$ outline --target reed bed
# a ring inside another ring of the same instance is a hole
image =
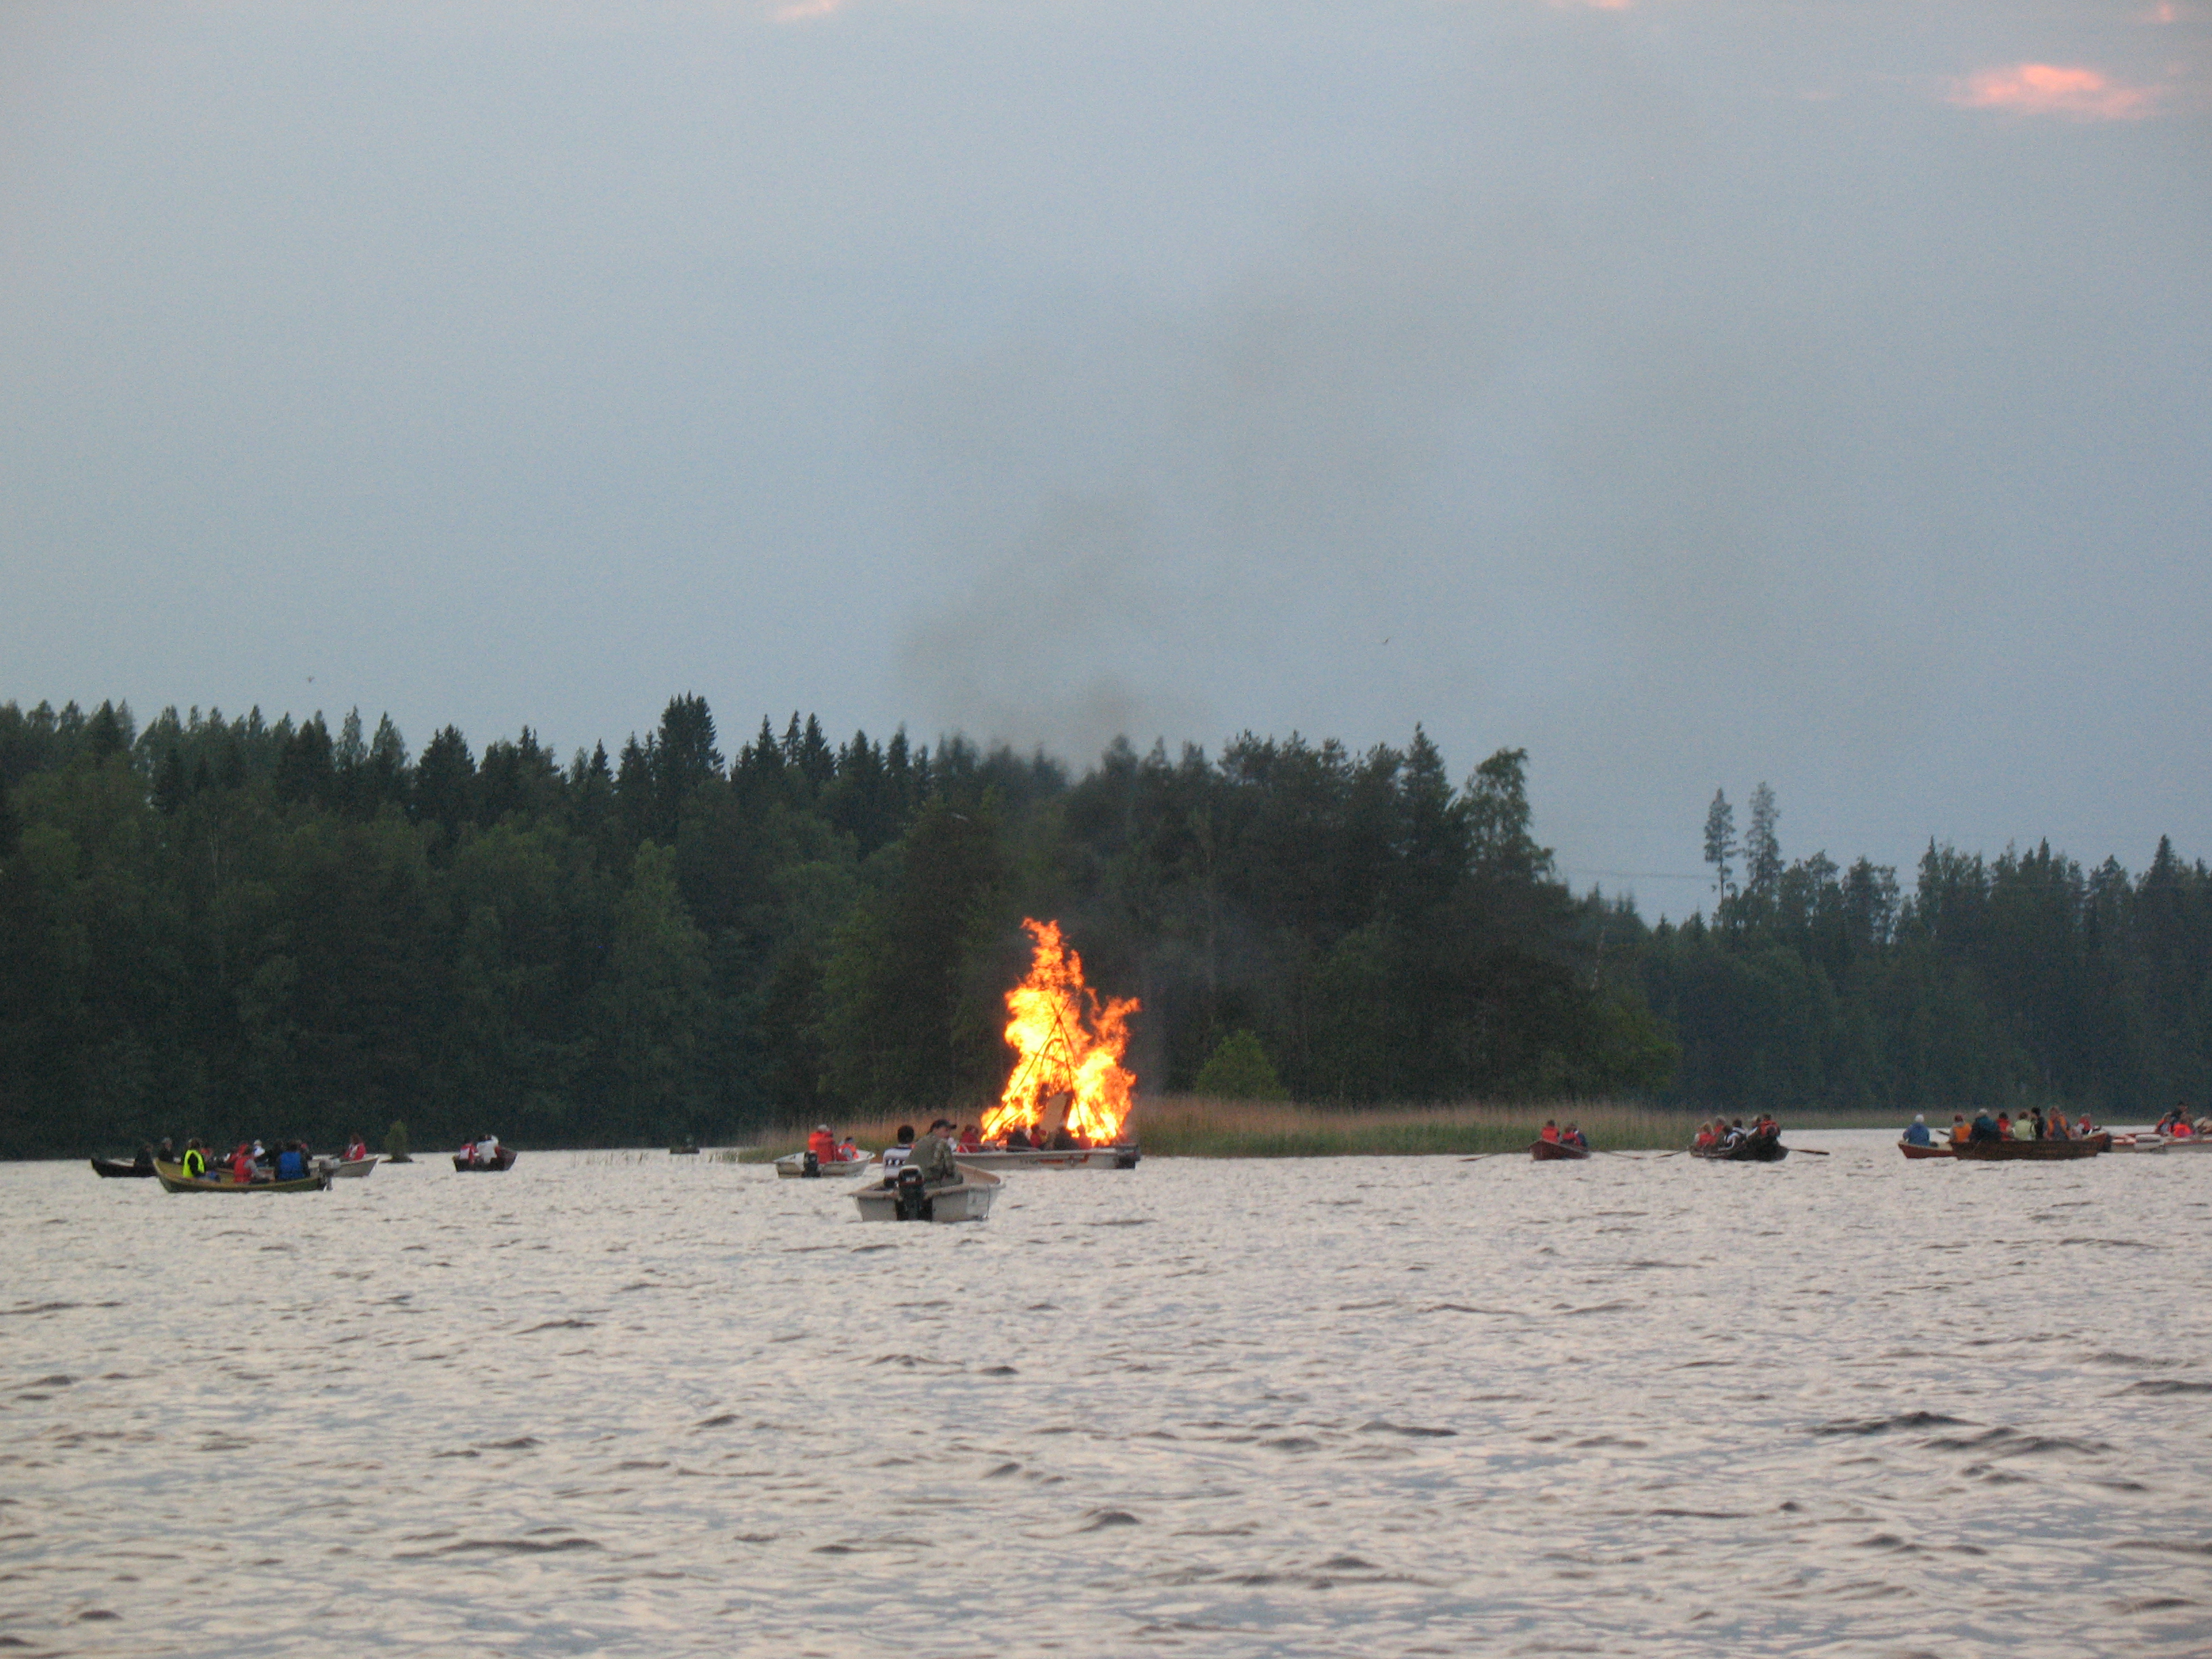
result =
[[[1674,1148],[1686,1146],[1695,1132],[1695,1115],[1622,1102],[1469,1103],[1355,1108],[1170,1097],[1145,1101],[1139,1111],[1139,1137],[1147,1156],[1254,1158],[1472,1154],[1523,1151],[1547,1118],[1576,1123],[1594,1146],[1617,1149]]]

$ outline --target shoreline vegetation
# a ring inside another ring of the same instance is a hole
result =
[[[1140,1100],[1130,1124],[1145,1156],[1232,1158],[1478,1154],[1524,1151],[1547,1118],[1575,1122],[1598,1151],[1679,1150],[1689,1146],[1702,1115],[1631,1102],[1465,1103],[1358,1107],[1168,1096]],[[1902,1127],[1894,1113],[1797,1114],[1784,1117],[1785,1137],[1790,1128]],[[717,1154],[726,1161],[765,1162],[804,1149],[807,1125],[769,1132],[760,1145]],[[869,1119],[832,1127],[873,1150],[893,1140],[900,1118]]]
[[[426,1150],[496,1133],[519,1147],[742,1146],[769,1126],[850,1121],[995,1097],[1008,1076],[1005,994],[1031,963],[1025,921],[1056,921],[1101,996],[1141,994],[1128,1059],[1157,1103],[1143,1141],[1158,1154],[1486,1149],[1577,1102],[1594,1139],[1651,1142],[1703,1113],[1900,1122],[1961,1103],[2147,1120],[2212,1086],[2212,868],[2161,842],[2140,875],[2023,842],[1990,860],[1931,842],[1917,870],[1783,854],[1773,791],[1754,789],[1743,832],[1719,791],[1705,816],[1711,904],[1680,921],[1646,919],[1628,892],[1577,888],[1536,839],[1528,755],[1502,748],[1460,776],[1420,727],[1400,747],[1241,734],[1214,752],[1115,742],[1083,768],[947,737],[830,739],[813,717],[763,723],[729,756],[703,698],[672,697],[654,729],[561,759],[530,730],[474,748],[450,725],[412,752],[392,722],[166,709],[142,731],[126,705],[0,708],[0,1158],[109,1152],[190,1133],[222,1146],[256,1134],[331,1146],[399,1117]],[[1286,1099],[1321,1103],[1263,1117],[1176,1102]]]

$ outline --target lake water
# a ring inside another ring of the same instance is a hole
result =
[[[1834,1154],[1758,1167],[1659,1158],[1147,1162],[1135,1172],[1014,1174],[988,1222],[964,1227],[861,1225],[842,1183],[776,1182],[766,1169],[653,1154],[526,1154],[508,1176],[462,1176],[432,1161],[300,1197],[179,1197],[70,1164],[0,1166],[0,1645],[21,1653],[248,1655],[308,1653],[1377,1656],[1485,1653],[2094,1656],[2212,1651],[2211,1152],[2045,1165],[1907,1164],[1880,1134],[1791,1137]]]

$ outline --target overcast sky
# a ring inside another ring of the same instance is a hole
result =
[[[1498,745],[1528,748],[1540,831],[1570,871],[1679,915],[1699,901],[1699,827],[1714,788],[1776,787],[1785,852],[1911,862],[1931,836],[1993,853],[2016,836],[2141,866],[2160,834],[2212,855],[2212,0],[1656,0],[1165,4],[1140,0],[798,0],[792,4],[13,4],[0,9],[0,698],[392,714],[415,746],[450,720],[477,744],[530,723],[563,750],[647,728],[673,691],[707,695],[731,750],[762,715],[1044,744],[1080,767],[1115,732],[1208,747],[1241,729],[1401,743],[1423,721],[1461,775]]]

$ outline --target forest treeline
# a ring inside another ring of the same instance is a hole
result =
[[[1707,825],[1717,896],[1711,917],[1650,928],[1626,900],[1570,890],[1533,835],[1525,753],[1501,750],[1457,783],[1419,729],[1401,750],[1242,736],[1215,756],[1115,744],[1079,779],[1042,754],[825,735],[814,718],[766,721],[726,759],[707,702],[681,696],[647,735],[561,761],[527,730],[476,751],[449,726],[413,752],[393,726],[167,710],[139,731],[126,706],[0,712],[0,1157],[126,1148],[159,1134],[338,1136],[404,1120],[421,1145],[491,1130],[520,1145],[641,1145],[681,1134],[731,1138],[759,1123],[981,1103],[1004,1079],[1001,994],[1027,965],[1023,915],[1060,918],[1098,988],[1144,1001],[1131,1059],[1146,1091],[1188,1088],[1213,1054],[1259,1048],[1292,1095],[1342,1102],[1632,1095],[1692,1105],[1901,1109],[2035,1097],[2125,1111],[2202,1088],[2206,1060],[2207,872],[2161,848],[2141,879],[2040,850],[1990,861],[1932,847],[1911,893],[1885,868],[1781,860],[1770,795],[1739,848],[1723,800]]]

